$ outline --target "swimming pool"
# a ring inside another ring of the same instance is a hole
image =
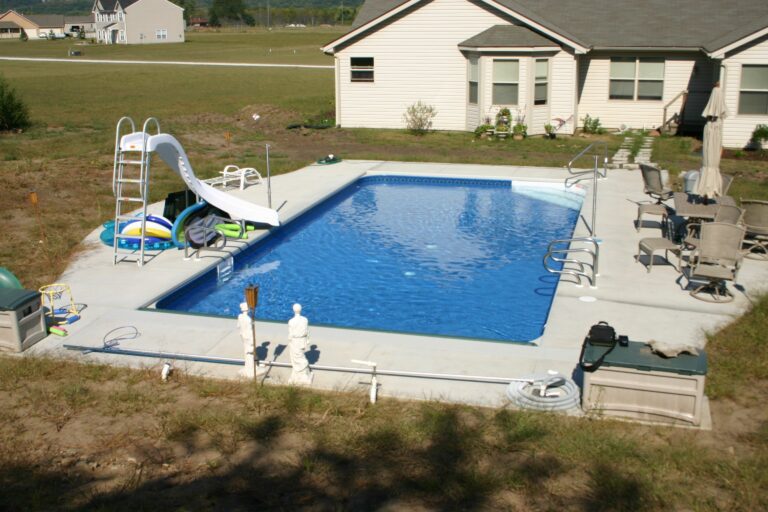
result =
[[[562,185],[501,180],[384,176],[368,176],[360,179],[235,257],[235,272],[227,282],[219,282],[215,269],[157,302],[157,309],[236,317],[245,287],[251,282],[260,285],[257,319],[285,321],[291,317],[291,304],[300,302],[311,324],[493,340],[529,342],[542,334],[557,284],[557,276],[545,272],[541,261],[550,240],[571,238],[584,196],[580,189],[565,190]]]

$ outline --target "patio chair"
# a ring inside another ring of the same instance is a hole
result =
[[[656,200],[657,204],[661,204],[662,202],[671,198],[673,194],[673,190],[664,187],[661,175],[661,171],[657,168],[644,164],[640,164],[640,167],[644,183],[644,192],[652,198]]]
[[[643,164],[640,165],[644,184],[644,192],[656,201],[655,203],[638,203],[638,212],[635,224],[638,233],[642,225],[642,220],[644,215],[658,215],[662,217],[661,223],[663,231],[666,228],[669,215],[674,214],[674,209],[663,204],[663,201],[672,197],[673,191],[664,187],[661,176],[661,171],[657,168]]]
[[[746,234],[743,247],[743,253],[746,257],[751,259],[768,260],[768,201],[750,200],[741,199],[741,204],[744,210],[744,223],[746,226]]]
[[[742,226],[727,223],[712,222],[701,225],[698,247],[690,254],[687,271],[687,278],[690,286],[691,281],[706,281],[691,291],[690,295],[696,299],[708,302],[723,303],[732,301],[734,297],[727,287],[726,282],[736,280],[742,261],[741,247],[746,229]]]
[[[730,205],[723,205],[719,205],[713,221],[714,222],[732,224],[736,225],[741,224],[744,216],[744,210],[736,206]],[[684,245],[690,248],[695,248],[699,244],[701,223],[691,223],[687,225],[687,233],[684,241]]]
[[[206,180],[207,183],[213,186],[220,185],[223,187],[227,187],[231,181],[237,182],[240,190],[244,190],[246,185],[255,184],[261,184],[263,180],[259,172],[253,168],[240,168],[235,165],[227,165],[221,172],[219,177],[213,178]]]

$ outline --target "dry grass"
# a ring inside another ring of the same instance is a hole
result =
[[[386,507],[423,510],[681,510],[759,510],[768,506],[765,488],[768,471],[768,431],[765,424],[740,436],[648,427],[624,423],[424,402],[402,402],[385,399],[371,407],[363,393],[326,393],[290,388],[205,380],[178,373],[173,381],[161,384],[156,371],[136,371],[47,359],[0,358],[0,410],[13,412],[0,415],[0,500],[7,509],[161,510],[248,510],[252,507],[299,510],[371,510]]]

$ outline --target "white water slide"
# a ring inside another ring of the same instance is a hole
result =
[[[146,152],[156,152],[166,164],[179,174],[190,189],[199,197],[213,206],[227,212],[234,220],[242,220],[276,226],[280,225],[278,212],[272,209],[257,205],[217,189],[197,178],[184,150],[179,141],[169,134],[163,133],[147,137],[146,146]],[[125,140],[135,134],[131,134],[123,138],[121,146],[129,146],[131,141]],[[138,132],[139,137],[144,135]]]

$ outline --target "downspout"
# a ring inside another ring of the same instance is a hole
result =
[[[335,107],[336,127],[342,127],[341,114],[341,92],[340,71],[341,63],[338,54],[334,53],[335,69]]]

